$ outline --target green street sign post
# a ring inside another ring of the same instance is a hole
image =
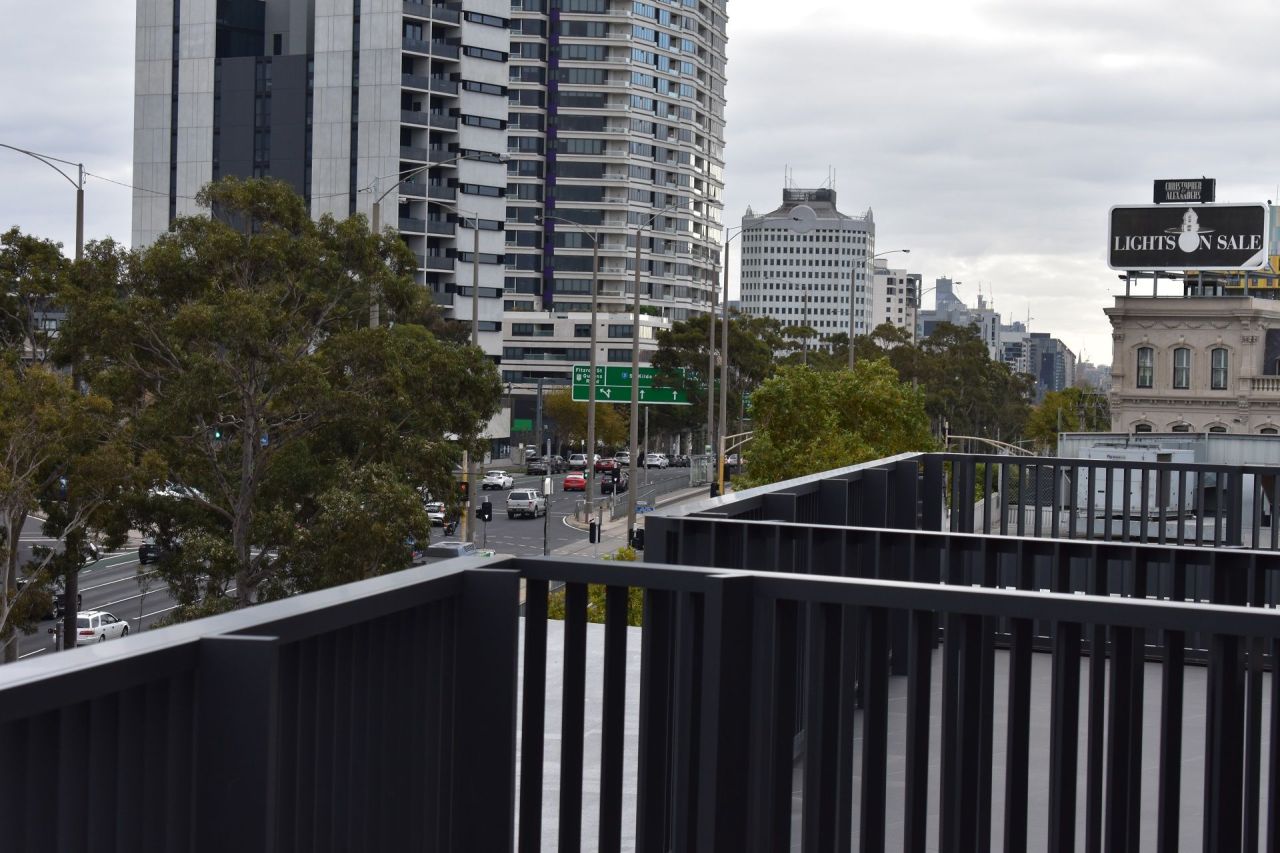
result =
[[[631,368],[627,366],[596,366],[596,402],[631,403]],[[669,405],[690,405],[687,393],[679,389],[667,387],[654,387],[657,371],[651,367],[641,367],[639,374],[639,403],[644,404]],[[588,365],[574,365],[573,371],[572,400],[579,402],[588,402],[591,369]]]

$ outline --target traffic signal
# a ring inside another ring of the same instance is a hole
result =
[[[492,504],[486,499],[476,510],[476,517],[480,520],[487,523],[493,519],[493,513]]]
[[[469,482],[465,480],[461,480],[458,484],[458,492],[460,499],[464,502],[466,502],[469,496]]]

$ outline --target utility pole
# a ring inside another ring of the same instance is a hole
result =
[[[646,405],[644,408],[644,419],[645,423],[644,434],[644,443],[646,454],[652,452],[652,446],[650,442],[649,421],[650,406]],[[646,457],[644,476],[644,484],[647,486],[650,480],[649,473],[649,467]]]
[[[544,380],[540,377],[537,381],[537,390],[535,420],[535,447],[540,450],[542,446],[544,437],[543,410],[543,400]]]
[[[629,459],[629,487],[627,533],[627,545],[631,546],[634,540],[636,513],[636,492],[635,485],[637,472],[639,413],[638,409],[639,401],[640,300],[641,280],[641,246],[644,229],[637,229],[635,240],[633,311],[632,363],[629,438],[631,451]]]

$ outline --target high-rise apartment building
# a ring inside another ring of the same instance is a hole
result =
[[[872,331],[882,324],[888,324],[904,331],[914,340],[916,331],[918,303],[920,293],[921,277],[920,273],[910,273],[906,268],[892,268],[884,260],[872,260],[871,307],[868,323]]]
[[[741,248],[742,265],[741,284],[743,310],[750,315],[772,317],[788,327],[812,327],[821,339],[849,331],[852,308],[856,334],[866,334],[872,327],[872,299],[867,261],[875,252],[875,225],[871,210],[859,218],[841,213],[836,206],[836,190],[828,188],[810,189],[784,188],[782,205],[769,213],[756,216],[749,208],[742,221]]]
[[[456,320],[470,322],[472,288],[478,285],[480,346],[498,360],[517,397],[541,377],[568,381],[573,363],[587,361],[592,253],[591,236],[600,235],[600,362],[631,344],[619,330],[629,325],[638,238],[645,350],[651,349],[653,328],[708,310],[719,272],[723,175],[726,0],[465,0],[456,3],[377,0],[137,0],[134,245],[144,245],[163,233],[175,216],[200,212],[193,198],[201,186],[220,175],[271,176],[288,181],[307,199],[312,215],[373,215],[377,199],[381,225],[395,227],[419,260],[419,280]]]

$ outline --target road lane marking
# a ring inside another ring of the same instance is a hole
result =
[[[154,575],[157,571],[153,570],[142,575],[130,575],[118,579],[87,587],[80,589],[79,592],[82,593],[101,588],[107,586],[131,580],[135,580],[139,577]]]
[[[22,659],[44,652],[49,651],[49,648],[42,648],[35,650],[18,656],[18,659]]]

